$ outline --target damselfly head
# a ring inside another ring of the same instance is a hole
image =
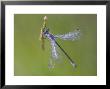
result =
[[[48,34],[49,32],[49,28],[45,28],[43,31],[44,34]]]

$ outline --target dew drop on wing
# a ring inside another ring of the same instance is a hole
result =
[[[63,40],[72,40],[72,41],[76,40],[80,38],[80,31],[81,30],[77,29],[74,31],[70,32],[66,34],[59,35],[59,34],[54,36],[57,38],[59,38]]]
[[[57,60],[58,59],[58,55],[56,46],[57,46],[54,40],[51,40],[51,54],[53,59]]]
[[[55,64],[54,60],[51,58],[49,60],[48,67],[50,70],[54,68]]]

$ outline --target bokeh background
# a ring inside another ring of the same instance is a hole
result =
[[[14,17],[14,75],[17,76],[96,76],[97,74],[97,15],[95,14],[15,14]],[[63,53],[62,52],[60,56],[61,60],[57,63],[56,62],[55,68],[50,70],[48,67],[48,61],[49,63],[51,49],[50,48],[50,43],[46,38],[45,43],[45,50],[43,51],[41,47],[41,43],[39,40],[40,29],[42,26],[43,22],[43,18],[45,15],[49,18],[48,19],[47,25],[52,33],[55,34],[62,34],[67,33],[76,29],[79,28],[81,32],[81,36],[79,40],[73,41],[66,41],[58,39],[59,44],[62,46],[69,55],[75,61],[77,65],[77,68],[73,68]]]

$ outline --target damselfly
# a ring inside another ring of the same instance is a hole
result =
[[[57,34],[59,35],[53,35],[53,34],[49,32],[49,29],[46,25],[47,18],[45,15],[44,20],[43,27],[41,28],[40,39],[42,42],[42,47],[43,51],[45,47],[44,46],[44,42],[45,38],[48,38],[50,40],[51,46],[51,55],[53,60],[57,60],[59,58],[57,48],[58,46],[61,50],[66,56],[73,67],[76,67],[76,64],[67,53],[56,40],[57,40],[57,38],[64,40],[72,40],[73,41],[79,38],[80,36],[80,31],[81,30],[77,29],[75,31],[67,33],[68,34],[61,34],[63,35]],[[50,66],[49,67],[53,68],[54,66],[54,64],[52,64],[52,60],[50,60],[49,64]]]

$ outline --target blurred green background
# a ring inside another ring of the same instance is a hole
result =
[[[97,74],[97,15],[95,14],[15,14],[14,17],[14,75],[17,76],[96,76]],[[46,15],[48,18],[47,25],[49,28],[51,33],[56,34],[62,34],[67,33],[76,29],[77,28],[79,28],[81,31],[81,36],[79,40],[73,41],[66,41],[58,39],[59,44],[62,46],[69,55],[72,59],[73,58],[77,65],[77,68],[73,68],[68,60],[62,52],[61,55],[61,60],[59,60],[58,64],[57,62],[54,69],[49,70],[48,65],[48,61],[49,63],[51,49],[50,48],[50,44],[49,40],[46,39],[45,42],[45,48],[44,52],[41,48],[41,43],[39,40],[40,28],[42,27],[43,21],[43,17]]]

